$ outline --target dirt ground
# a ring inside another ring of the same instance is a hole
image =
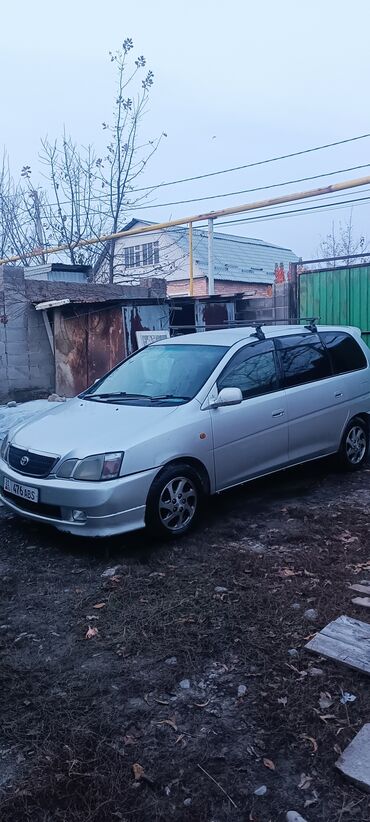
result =
[[[308,822],[369,822],[370,797],[345,782],[333,766],[339,754],[365,722],[370,721],[369,679],[339,665],[304,652],[306,639],[342,613],[369,621],[369,616],[352,605],[349,583],[370,577],[369,532],[370,470],[349,476],[336,473],[332,464],[322,463],[269,478],[211,500],[201,528],[188,537],[170,545],[154,544],[144,532],[106,542],[82,541],[15,519],[0,508],[1,663],[0,684],[0,817],[3,822],[149,822],[175,820],[179,822],[283,822],[289,809],[299,811]],[[341,692],[351,692],[357,699],[342,705]],[[318,611],[313,622],[305,616],[306,608]],[[105,570],[119,565],[112,577],[101,576]]]

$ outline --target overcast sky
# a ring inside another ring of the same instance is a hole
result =
[[[109,120],[115,83],[107,51],[117,49],[127,35],[134,39],[136,54],[144,54],[156,77],[143,132],[154,137],[164,130],[168,135],[144,175],[141,185],[182,178],[239,165],[370,132],[368,93],[370,77],[370,52],[368,45],[370,6],[368,0],[313,0],[305,3],[294,0],[227,0],[187,0],[186,4],[167,0],[104,0],[62,0],[61,4],[44,0],[3,0],[1,11],[2,43],[0,53],[1,115],[0,141],[8,149],[15,174],[26,162],[36,171],[39,139],[47,134],[51,139],[61,133],[64,125],[77,141],[102,145],[102,120]],[[156,193],[156,204],[231,192],[370,163],[370,138],[354,143],[251,169],[190,183],[163,188]],[[315,255],[322,236],[330,231],[332,222],[346,221],[350,214],[350,207],[315,213],[222,226],[221,230],[256,237],[289,247],[305,258]],[[224,207],[270,196],[261,192],[160,208],[153,206],[136,214],[155,221]],[[370,174],[370,168],[311,182],[290,184],[271,192],[271,196]],[[353,219],[357,234],[365,233],[370,243],[369,204],[353,205]],[[351,196],[370,197],[369,186]]]

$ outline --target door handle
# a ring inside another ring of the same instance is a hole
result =
[[[275,411],[272,413],[272,417],[276,417],[283,416],[285,412],[284,409],[280,409],[280,410]]]
[[[334,398],[339,398],[343,396],[343,393],[341,392],[336,392],[334,396],[336,397]]]

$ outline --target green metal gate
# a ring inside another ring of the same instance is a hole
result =
[[[360,327],[364,341],[370,346],[370,265],[360,265],[306,272],[299,275],[299,316],[304,317],[315,317],[320,318],[320,324],[337,325],[348,325]]]

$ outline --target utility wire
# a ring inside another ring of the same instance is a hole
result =
[[[135,194],[144,191],[152,191],[158,188],[194,181],[255,167],[311,153],[344,144],[350,143],[368,138],[370,137],[370,133],[369,133],[317,146],[283,155],[281,155],[250,163],[217,171],[171,181],[165,182],[150,186],[135,189],[131,193]],[[199,201],[219,197],[229,196],[261,190],[285,185],[293,183],[306,181],[358,169],[368,167],[368,165],[359,165],[347,169],[343,169],[323,174],[280,183],[264,187],[248,189],[242,191],[230,192],[225,194],[209,195],[209,197],[197,198],[155,205],[138,206],[132,205],[130,210],[135,210],[147,208],[156,208]],[[89,198],[90,201],[104,201],[110,197],[108,193],[104,195],[96,195]],[[53,202],[51,203],[45,203],[45,207],[55,207],[58,203]],[[65,200],[59,202],[59,205],[68,205],[71,201]],[[80,199],[76,201],[82,203]]]
[[[242,170],[299,156],[337,146],[365,139],[370,137],[370,133],[366,133],[354,137],[328,143],[302,150],[285,154],[246,164],[221,170],[216,171],[185,178],[164,182],[154,185],[136,189],[136,191],[141,191],[184,183]]]
[[[362,169],[370,167],[369,163],[323,173],[267,185],[263,186],[229,192],[182,200],[164,203],[132,207],[136,211],[150,208],[153,209],[196,202],[206,201],[208,200],[222,198],[272,189],[282,187],[288,185],[315,180],[320,178],[332,176],[343,173]]]
[[[324,211],[328,208],[334,207],[339,209],[353,204],[369,202],[370,201],[370,197],[366,197],[362,198],[353,199],[342,202],[329,202],[322,205],[317,205],[308,207],[282,211],[269,214],[261,214],[257,217],[252,217],[236,220],[220,221],[218,225],[229,225],[242,224],[248,222],[255,222],[267,219],[274,219],[282,216],[286,217],[291,215],[292,217],[296,214],[310,212],[316,210]]]

